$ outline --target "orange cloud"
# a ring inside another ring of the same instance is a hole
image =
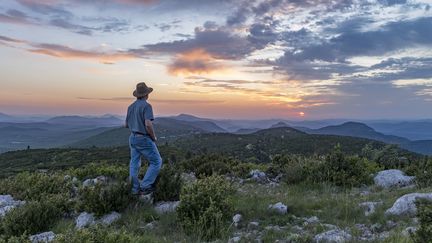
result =
[[[107,64],[112,64],[118,61],[138,58],[134,55],[129,53],[120,52],[108,53],[93,51],[87,51],[79,50],[64,46],[60,45],[48,44],[40,44],[34,47],[38,47],[35,49],[29,49],[30,52],[34,53],[47,55],[59,58],[70,59],[86,59],[97,60],[102,63]]]
[[[193,75],[207,74],[224,69],[224,66],[217,61],[213,56],[208,53],[203,49],[196,49],[191,51],[185,52],[177,55],[172,63],[168,67],[168,73],[175,75],[180,75],[184,76]]]

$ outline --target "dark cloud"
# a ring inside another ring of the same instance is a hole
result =
[[[131,52],[143,55],[148,55],[157,53],[174,54],[189,52],[197,49],[201,49],[212,56],[212,57],[217,59],[238,60],[243,58],[258,48],[252,44],[246,38],[237,35],[228,30],[221,28],[216,29],[196,28],[194,33],[194,37],[189,39],[170,42],[163,42],[155,44],[144,45],[143,48],[137,49],[131,49]]]
[[[0,22],[6,23],[19,24],[26,24],[24,25],[34,24],[31,18],[24,13],[20,11],[14,9],[10,9],[5,13],[4,14],[0,13]]]
[[[50,25],[58,27],[65,29],[70,30],[79,34],[88,35],[92,35],[92,34],[94,30],[95,29],[81,25],[73,24],[68,21],[64,19],[54,19],[50,20]]]

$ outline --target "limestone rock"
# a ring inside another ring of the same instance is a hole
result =
[[[33,235],[30,236],[29,239],[32,243],[45,243],[53,241],[55,239],[56,235],[54,232],[50,231],[49,232],[45,232]]]
[[[233,216],[232,221],[233,219],[233,225],[234,223],[235,227],[238,227],[240,222],[241,222],[242,218],[242,215],[241,214],[237,214]]]
[[[341,243],[350,241],[352,238],[352,236],[344,230],[336,229],[337,230],[332,230],[324,232],[315,236],[313,240],[317,243]]]
[[[415,177],[413,176],[406,176],[402,171],[394,169],[389,169],[391,170],[386,170],[378,172],[378,174],[374,177],[374,181],[376,185],[384,188],[397,188],[409,186],[414,185],[414,181]]]
[[[96,223],[95,222],[94,215],[91,213],[83,212],[77,217],[76,222],[76,227],[77,229],[81,229],[92,225]]]
[[[385,212],[386,215],[393,215],[400,216],[402,215],[415,216],[415,215],[417,211],[416,207],[415,202],[418,199],[424,199],[431,200],[432,202],[432,193],[411,193],[403,196],[396,200],[392,207]]]
[[[180,202],[181,201],[175,201],[171,202],[161,202],[157,204],[154,208],[157,213],[162,214],[170,213],[175,212],[177,207],[179,206]]]
[[[110,225],[121,218],[121,214],[117,212],[111,212],[110,214],[106,214],[98,221],[102,224],[106,225]]]
[[[288,210],[287,206],[281,202],[279,202],[277,203],[272,205],[272,204],[268,206],[269,210],[270,210],[274,211],[280,214],[286,214]]]

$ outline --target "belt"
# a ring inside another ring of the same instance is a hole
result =
[[[132,134],[137,135],[145,136],[149,136],[150,135],[139,132],[132,132]]]

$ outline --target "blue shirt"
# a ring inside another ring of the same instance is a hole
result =
[[[146,100],[142,100],[138,99],[128,107],[126,122],[131,132],[138,132],[144,134],[148,134],[145,124],[145,120],[149,120],[153,121],[154,117],[152,107]]]

